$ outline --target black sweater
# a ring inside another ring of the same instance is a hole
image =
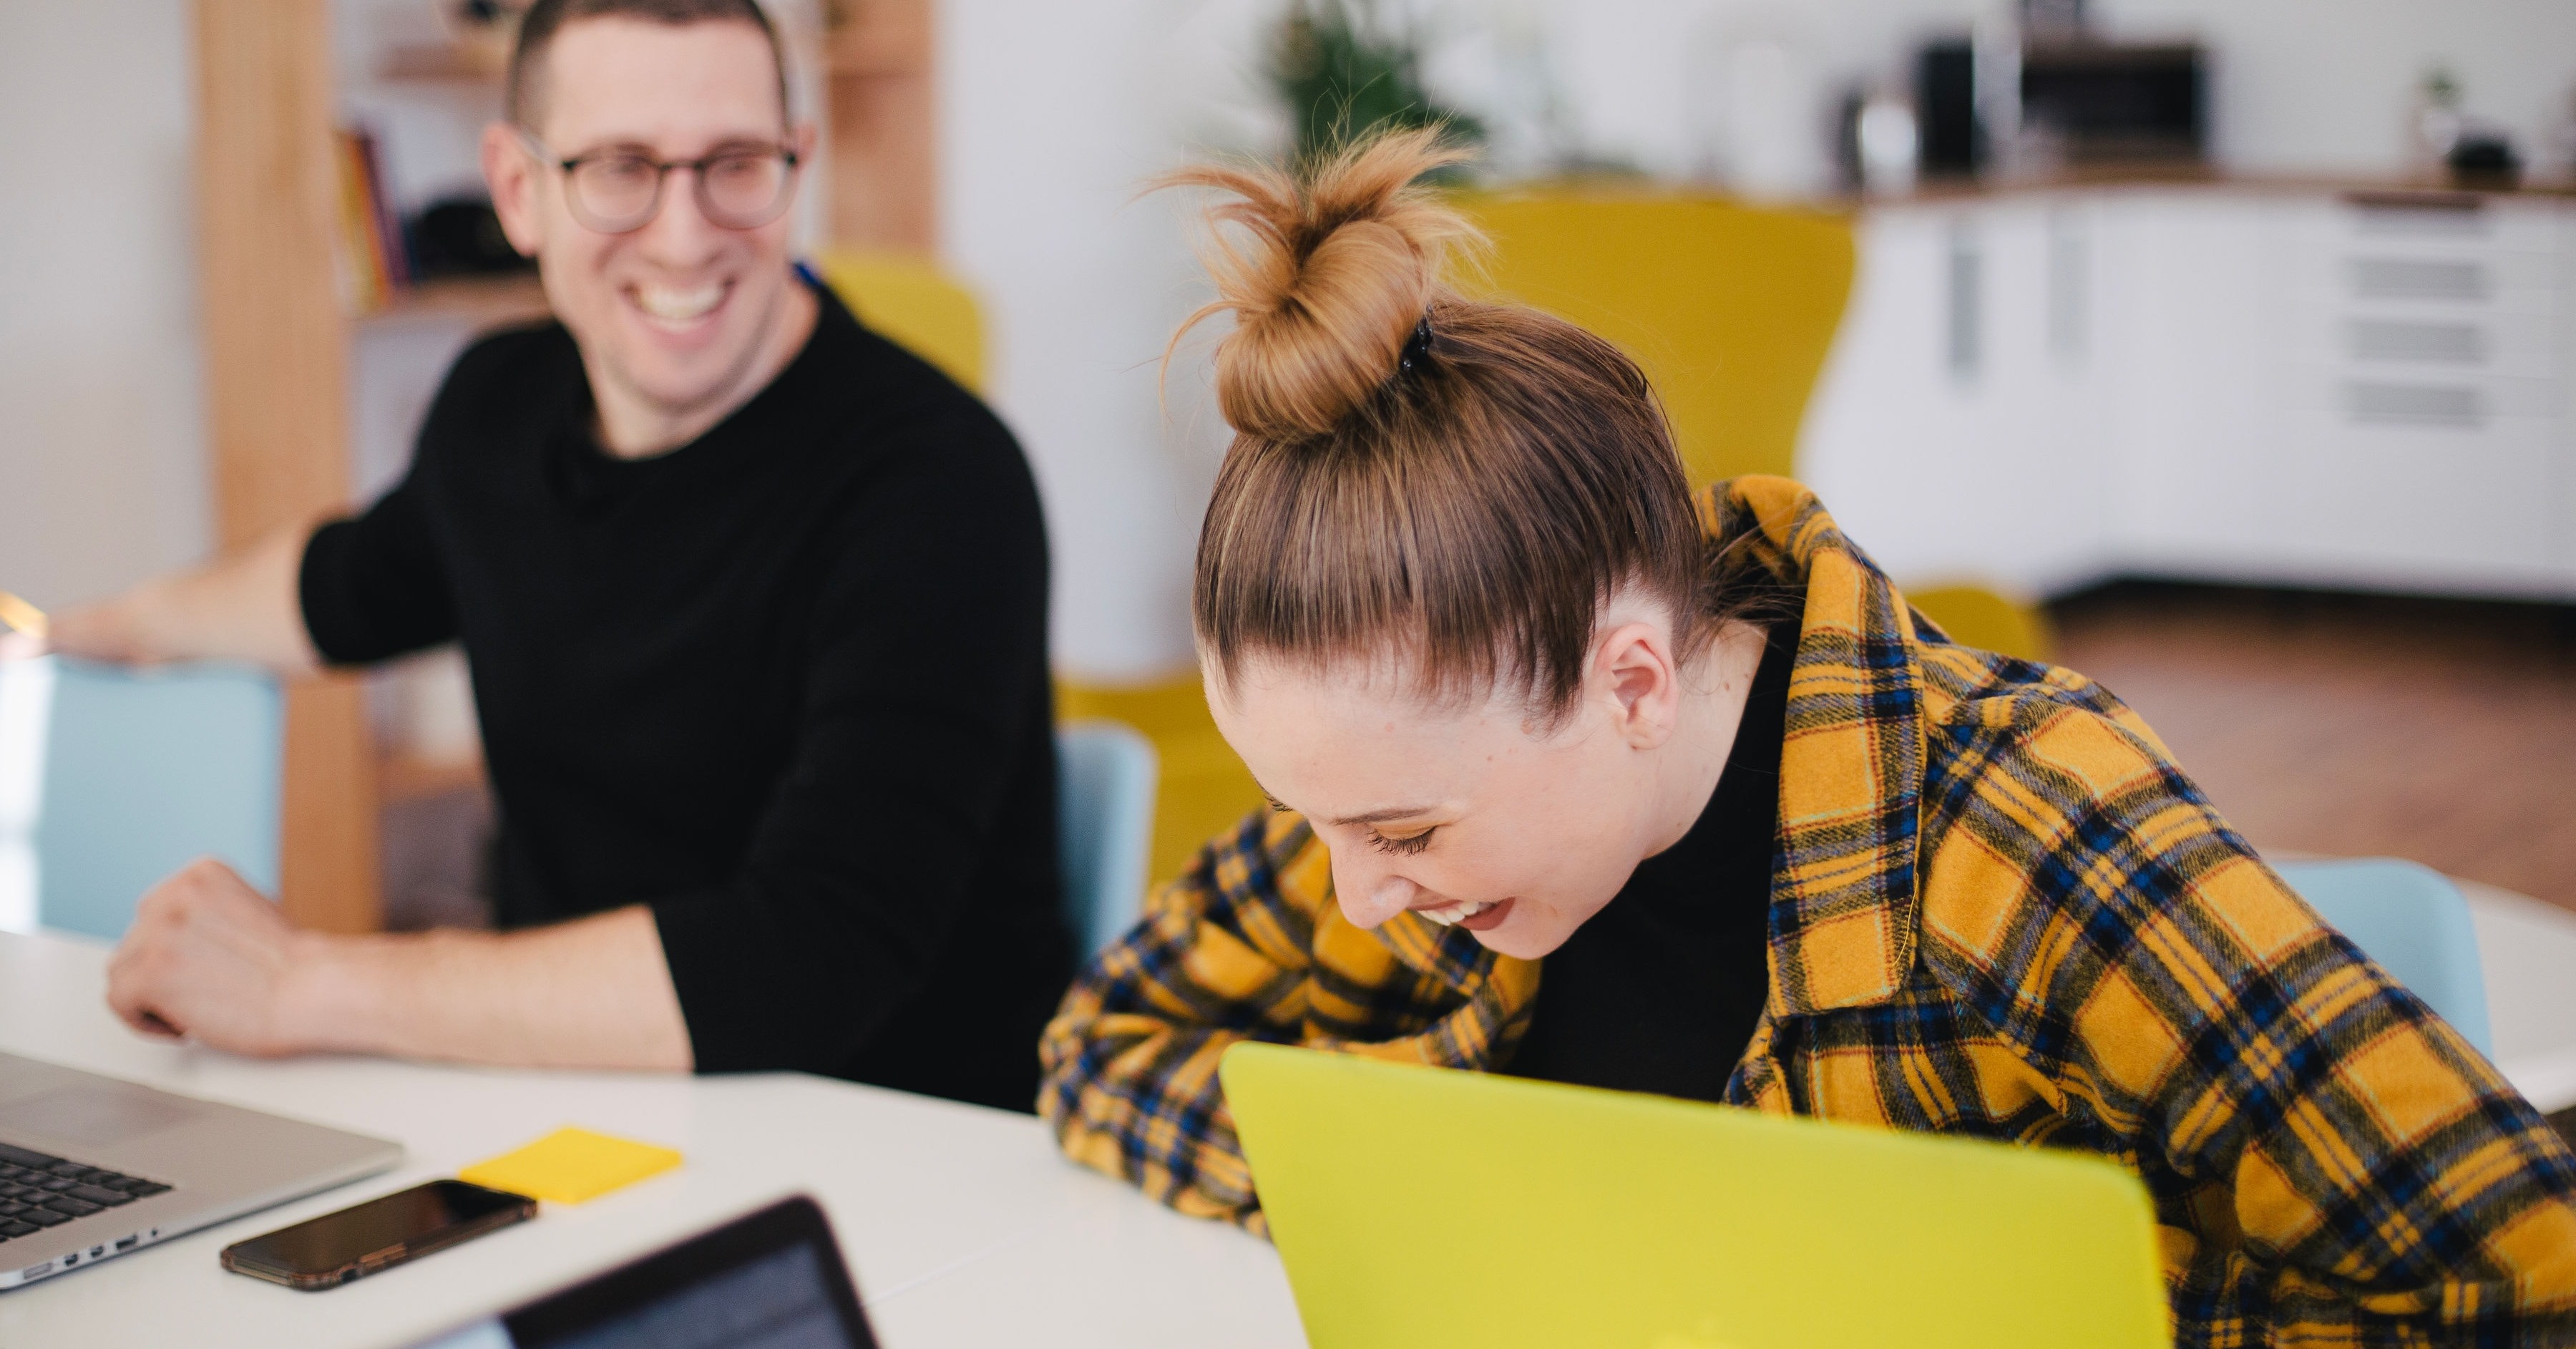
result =
[[[1771,631],[1727,762],[1704,810],[1682,841],[1641,863],[1616,897],[1544,960],[1532,1020],[1507,1069],[1513,1075],[1718,1102],[1754,1031],[1768,994],[1767,923],[1776,850],[1780,761],[1784,748],[1786,704],[1799,630],[1788,624]]]
[[[590,391],[572,338],[555,324],[489,337],[461,356],[429,412],[408,477],[362,516],[317,530],[302,559],[301,604],[316,647],[334,664],[368,663],[460,637],[468,658],[501,825],[496,882],[503,926],[538,924],[640,902],[654,913],[700,1070],[802,1069],[1025,1110],[1036,1090],[1035,1040],[1071,969],[1059,904],[1055,765],[1046,641],[1047,555],[1038,497],[1017,443],[979,401],[818,293],[823,312],[807,345],[769,387],[693,443],[647,460],[616,461],[595,446]]]

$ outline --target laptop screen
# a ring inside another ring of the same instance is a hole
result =
[[[875,1349],[827,1222],[812,1201],[800,1197],[781,1202],[681,1243],[425,1345],[420,1349]]]

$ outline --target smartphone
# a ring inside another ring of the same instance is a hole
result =
[[[221,1251],[221,1264],[227,1270],[305,1290],[326,1289],[534,1217],[538,1206],[531,1198],[450,1179],[433,1181],[233,1244]]]

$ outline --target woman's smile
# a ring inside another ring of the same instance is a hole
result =
[[[1482,901],[1454,900],[1435,906],[1415,908],[1411,911],[1440,926],[1458,925],[1472,931],[1490,931],[1507,919],[1516,900],[1508,898],[1501,901]]]

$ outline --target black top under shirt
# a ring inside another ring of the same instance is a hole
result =
[[[1506,1071],[1518,1076],[1716,1102],[1748,1044],[1768,993],[1767,922],[1777,827],[1779,772],[1797,627],[1789,623],[1772,629],[1722,775],[1697,821],[1679,843],[1641,862],[1616,897],[1543,961],[1532,1021]]]
[[[801,1069],[1028,1111],[1037,1088],[1036,1040],[1072,969],[1061,913],[1047,624],[1048,562],[1039,499],[1017,443],[985,406],[929,366],[866,328],[819,286],[820,318],[804,348],[770,385],[693,443],[645,460],[614,460],[596,445],[592,395],[572,336],[556,323],[488,337],[457,360],[428,415],[407,478],[360,516],[318,529],[302,557],[301,606],[316,648],[333,664],[369,663],[460,637],[468,658],[499,819],[496,912],[503,927],[540,924],[640,902],[651,905],[700,1071]]]

